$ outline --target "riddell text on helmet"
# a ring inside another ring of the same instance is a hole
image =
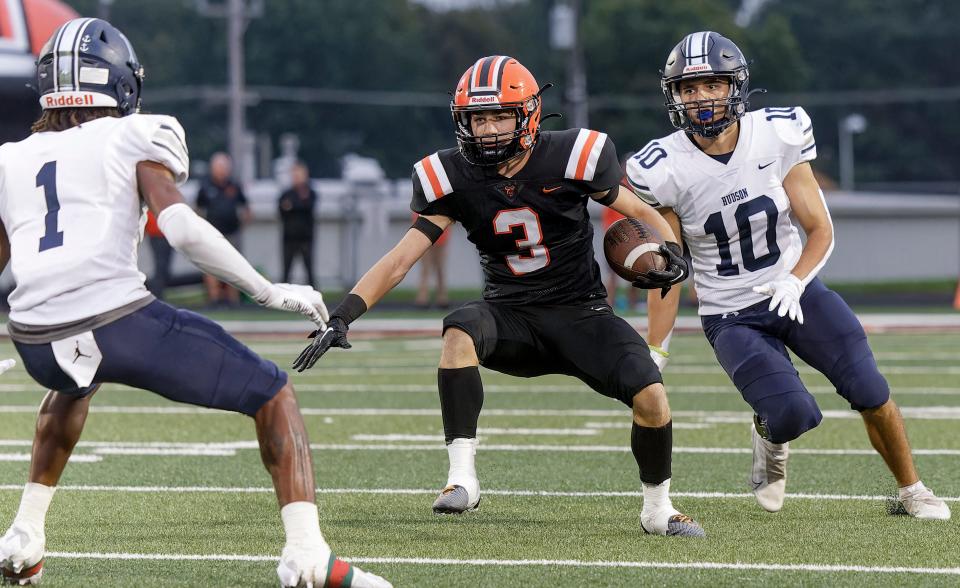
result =
[[[93,94],[82,94],[78,95],[73,95],[54,97],[46,96],[45,103],[46,107],[59,106],[94,106],[95,104]]]

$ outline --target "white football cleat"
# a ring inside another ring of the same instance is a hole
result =
[[[906,514],[915,518],[925,520],[949,520],[951,517],[951,512],[947,504],[942,500],[934,495],[933,491],[925,487],[920,490],[913,493],[902,495],[899,500]]]
[[[789,443],[777,444],[769,441],[760,436],[754,423],[751,427],[753,453],[753,459],[751,476],[749,482],[757,501],[762,508],[769,512],[776,512],[781,509],[785,498],[786,469],[789,452]]]
[[[392,584],[379,576],[364,571],[338,558],[327,549],[296,545],[287,545],[283,550],[277,570],[282,588],[392,588]]]
[[[0,573],[2,573],[2,583],[12,585],[35,585],[40,583],[43,571],[45,544],[45,537],[43,531],[39,531],[29,524],[15,522],[0,540]]]
[[[640,519],[642,529],[645,533],[669,536],[692,537],[706,537],[705,531],[695,520],[671,507],[652,509],[643,508]]]

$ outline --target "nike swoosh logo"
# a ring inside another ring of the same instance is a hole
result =
[[[542,192],[546,194],[546,193],[550,193],[560,189],[562,186],[560,185],[556,186],[547,187],[547,186],[542,187]]]
[[[771,165],[776,162],[775,161],[775,160],[763,165],[758,165],[758,169],[761,170],[762,170]]]
[[[601,312],[606,310],[606,307],[602,306],[598,306],[600,307],[595,307],[591,308],[591,310]]]
[[[760,486],[764,483],[761,481],[756,481],[751,479],[751,483],[753,487],[754,492],[755,491],[760,488]]]

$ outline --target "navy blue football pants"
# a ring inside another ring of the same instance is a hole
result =
[[[253,415],[287,383],[287,375],[274,364],[261,358],[214,322],[196,313],[175,308],[161,301],[155,301],[145,307],[93,331],[93,336],[103,357],[91,386],[82,388],[59,367],[50,344],[15,344],[29,374],[41,385],[66,394],[87,395],[100,383],[117,383],[154,392],[173,401]]]
[[[814,279],[807,287],[800,301],[805,321],[803,325],[768,310],[769,298],[736,312],[701,317],[705,333],[720,363],[744,398],[760,418],[766,421],[770,442],[781,443],[792,440],[821,423],[822,415],[813,396],[807,391],[789,357],[787,349],[828,378],[839,394],[849,402],[852,409],[860,411],[881,406],[890,398],[889,386],[879,371],[860,322],[840,296],[826,287],[819,279]]]

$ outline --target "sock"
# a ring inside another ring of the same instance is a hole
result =
[[[914,494],[922,491],[926,489],[926,488],[922,481],[918,480],[917,482],[911,485],[899,488],[898,491],[900,499],[902,499],[906,496]]]
[[[631,448],[639,467],[641,480],[644,484],[657,485],[671,478],[672,440],[672,420],[662,427],[655,428],[640,426],[633,422],[631,434]]]
[[[447,445],[449,461],[448,480],[447,485],[455,484],[467,487],[472,491],[469,486],[476,483],[475,456],[478,439],[457,438]]]
[[[658,484],[654,484],[642,483],[643,497],[643,510],[660,507],[665,507],[672,508],[672,503],[669,496],[670,484],[671,480],[669,478]]]
[[[315,504],[311,502],[300,501],[289,503],[281,508],[281,516],[285,531],[287,544],[318,546],[329,554],[329,547],[320,532],[318,510]],[[325,555],[320,559],[325,559],[329,555]]]
[[[483,402],[483,389],[478,366],[449,369],[442,368],[438,369],[438,383],[445,439],[448,446],[455,438],[477,438],[477,425]]]
[[[45,526],[45,517],[57,487],[46,486],[41,484],[31,482],[26,484],[22,496],[20,505],[14,521],[28,523],[37,529],[42,531]]]

